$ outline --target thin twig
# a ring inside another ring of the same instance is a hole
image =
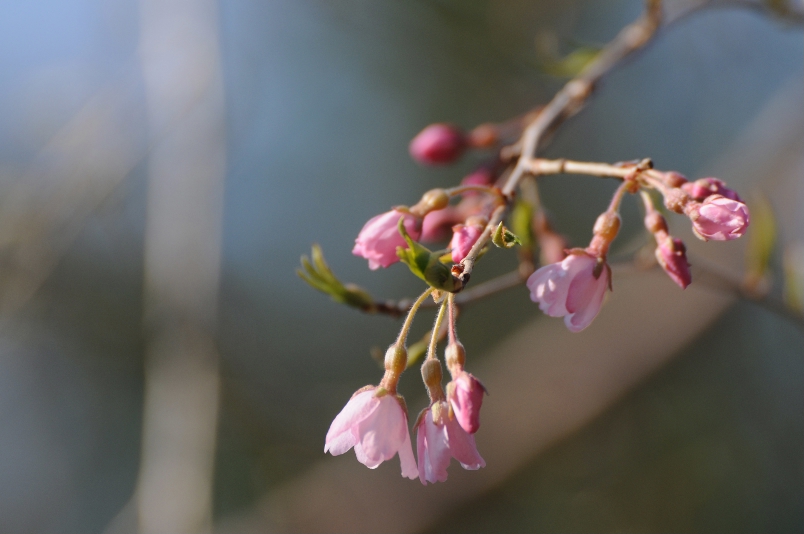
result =
[[[502,187],[502,192],[508,203],[494,211],[486,228],[456,271],[456,276],[466,284],[481,251],[486,245],[491,234],[504,217],[519,182],[527,172],[537,152],[542,138],[560,124],[579,111],[594,92],[595,87],[604,76],[610,72],[626,58],[646,45],[653,39],[661,23],[661,1],[651,0],[642,16],[636,21],[623,29],[577,77],[567,83],[539,113],[525,129],[519,142],[520,156],[513,170]]]

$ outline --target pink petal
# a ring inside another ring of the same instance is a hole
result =
[[[486,465],[484,460],[479,454],[476,447],[474,435],[468,433],[454,420],[448,420],[445,425],[448,434],[449,446],[452,456],[459,461],[464,468],[470,470],[476,470]]]
[[[388,460],[395,455],[404,441],[407,430],[406,418],[396,399],[391,395],[385,395],[379,399],[378,407],[365,419],[359,422],[357,431],[362,451],[371,462]]]
[[[415,479],[419,475],[416,461],[414,457],[409,432],[406,431],[404,441],[400,447],[398,452],[401,466],[401,472],[402,476],[411,479]]]
[[[574,313],[567,315],[564,320],[568,329],[573,332],[579,332],[588,327],[600,311],[609,281],[609,273],[608,269],[604,268],[600,276],[592,287],[594,291],[587,295],[588,300],[584,303],[583,307]]]
[[[344,443],[348,442],[351,438],[344,438],[343,435],[352,435],[351,430],[356,427],[359,422],[367,417],[380,405],[374,397],[374,390],[368,390],[352,397],[333,421],[327,434],[325,441],[325,453],[329,450],[335,455],[341,454],[354,444],[354,443],[341,452],[333,452],[340,449]]]
[[[541,311],[551,316],[555,317],[564,316],[567,312],[565,307],[566,295],[568,288],[568,284],[564,283],[562,279],[566,276],[566,272],[561,268],[561,263],[545,266],[536,271],[528,278],[527,285],[531,292],[531,300],[539,303]]]
[[[429,461],[425,473],[427,482],[433,483],[438,481],[443,483],[447,478],[447,470],[452,456],[449,448],[446,428],[442,425],[436,425],[433,421],[432,416],[432,412],[428,412],[423,426],[426,433],[426,456]]]

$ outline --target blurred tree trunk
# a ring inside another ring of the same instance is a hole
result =
[[[222,201],[225,158],[223,94],[218,45],[217,7],[213,1],[161,0],[141,0],[141,50],[148,112],[149,134],[153,144],[148,166],[149,171],[145,249],[145,329],[147,338],[146,369],[142,453],[137,492],[140,532],[199,532],[211,529],[212,484],[219,397],[218,354],[214,340],[220,269]]]

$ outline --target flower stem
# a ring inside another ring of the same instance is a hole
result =
[[[445,313],[445,311],[448,305],[449,299],[445,299],[442,303],[437,314],[433,328],[430,343],[428,350],[427,360],[437,359],[436,350],[438,340],[438,336]]]
[[[428,288],[416,300],[411,307],[399,333],[396,344],[405,347],[407,338],[414,317],[418,309],[427,297],[434,291],[433,288]]]

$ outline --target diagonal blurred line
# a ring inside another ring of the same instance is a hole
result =
[[[60,258],[79,234],[86,220],[120,184],[145,153],[142,118],[143,109],[133,91],[135,71],[127,68],[120,79],[109,84],[100,91],[43,147],[28,170],[4,189],[0,204],[0,314],[13,314],[29,300],[46,279]]]

